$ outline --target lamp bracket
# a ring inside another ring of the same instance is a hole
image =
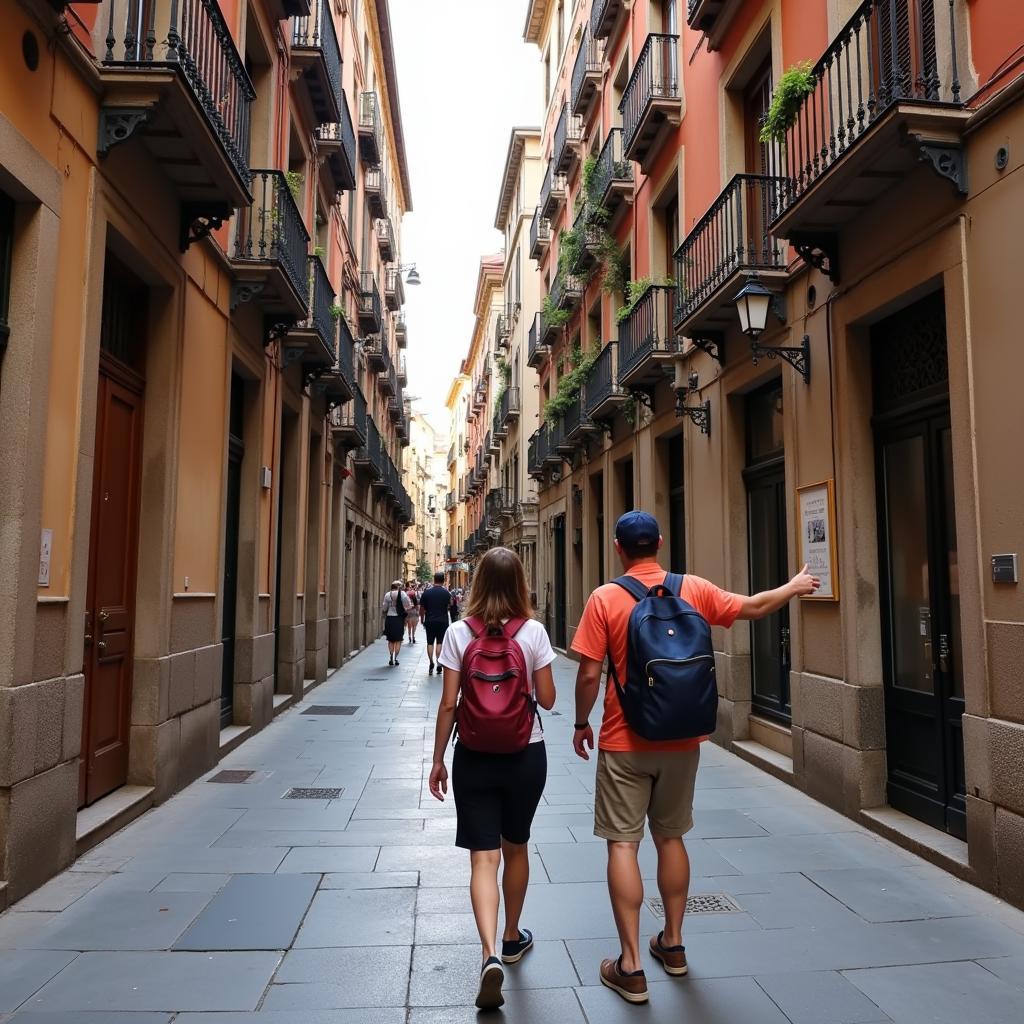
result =
[[[718,362],[721,367],[725,365],[725,355],[724,336],[723,332],[711,331],[705,331],[701,337],[690,337],[693,345]]]
[[[193,242],[201,240],[220,228],[232,216],[233,208],[229,203],[208,201],[182,203],[179,239],[179,250],[184,253]]]
[[[264,318],[264,346],[266,347],[275,341],[281,340],[287,335],[288,331],[294,327],[297,321],[295,318],[282,317],[279,315],[275,315]]]
[[[832,232],[808,233],[794,232],[790,237],[790,243],[805,262],[827,275],[834,284],[839,282],[838,237]]]
[[[762,346],[756,340],[752,341],[752,358],[755,366],[761,357],[772,359],[780,358],[790,364],[801,376],[807,385],[810,380],[810,336],[805,334],[800,346]]]
[[[675,414],[677,418],[688,417],[694,425],[698,427],[701,433],[710,437],[711,429],[710,400],[706,400],[694,406],[686,406],[686,395],[692,392],[689,388],[676,388]]]
[[[649,410],[653,412],[654,406],[653,395],[646,390],[634,388],[629,393],[634,400],[642,405],[646,406]]]

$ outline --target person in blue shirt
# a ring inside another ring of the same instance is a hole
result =
[[[428,674],[433,674],[440,651],[450,620],[450,610],[453,596],[444,585],[445,577],[443,571],[434,574],[434,585],[425,589],[420,598],[420,612],[425,630],[429,667]],[[436,667],[437,673],[441,675],[441,666],[437,662]]]

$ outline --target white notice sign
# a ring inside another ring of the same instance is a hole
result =
[[[50,583],[50,571],[53,533],[52,529],[42,529],[38,578],[38,586],[49,587]]]
[[[804,599],[837,601],[839,597],[839,585],[837,571],[835,516],[833,480],[828,480],[820,483],[798,488],[798,520],[800,532],[801,563],[806,563],[811,574],[818,577],[821,582],[820,588],[815,594]]]

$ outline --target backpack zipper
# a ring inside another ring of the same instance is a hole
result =
[[[684,659],[673,659],[665,658],[653,659],[646,663],[646,669],[649,687],[654,687],[654,679],[651,673],[651,666],[660,663],[668,663],[682,665],[705,660],[714,660],[712,655],[702,655]]]

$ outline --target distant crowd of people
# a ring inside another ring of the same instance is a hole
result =
[[[596,739],[590,721],[607,667],[596,766],[594,834],[607,843],[609,893],[620,942],[619,955],[601,961],[600,982],[633,1005],[649,1001],[639,935],[643,888],[637,853],[648,824],[658,856],[657,882],[664,908],[664,926],[648,941],[646,952],[669,977],[688,974],[682,931],[691,867],[682,836],[692,828],[694,792],[701,745],[715,731],[718,699],[711,628],[772,615],[794,598],[813,594],[821,583],[804,568],[782,587],[750,596],[730,593],[695,575],[666,572],[657,559],[663,542],[656,519],[636,509],[619,518],[613,538],[624,574],[592,592],[570,645],[579,660],[575,691],[574,753],[588,761]],[[391,665],[397,665],[404,635],[413,645],[421,618],[426,632],[429,674],[443,673],[428,789],[438,801],[447,798],[449,776],[444,754],[455,733],[451,781],[456,810],[456,845],[469,851],[471,867],[470,898],[481,942],[482,962],[476,1006],[484,1010],[501,1007],[505,968],[520,961],[534,943],[533,933],[519,925],[530,874],[528,847],[532,822],[546,784],[547,760],[540,710],[549,711],[557,699],[552,669],[556,656],[544,627],[536,618],[522,562],[510,548],[488,549],[475,568],[471,592],[447,589],[443,572],[427,587],[395,581],[382,604]],[[499,873],[501,865],[506,920],[498,949]]]

